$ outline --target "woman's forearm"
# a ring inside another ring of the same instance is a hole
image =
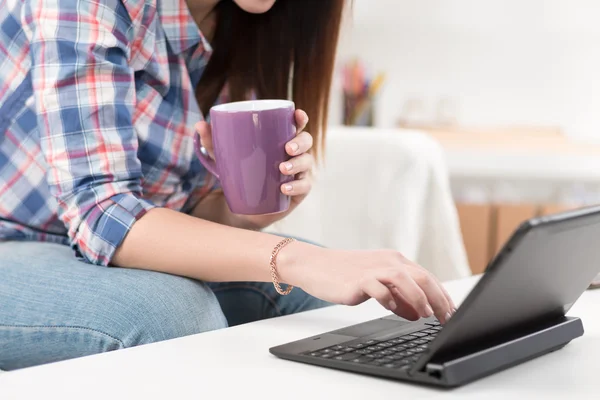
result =
[[[203,219],[209,221],[215,222],[220,224],[243,229],[258,230],[262,229],[262,227],[253,225],[237,216],[231,212],[226,202],[223,192],[221,190],[217,190],[210,193],[197,204],[191,213],[194,217]]]
[[[270,281],[269,260],[271,252],[281,238],[273,235],[231,227],[187,215],[170,209],[157,208],[150,211],[134,225],[117,251],[112,261],[115,266],[153,270],[207,281]],[[312,246],[296,242],[293,247]],[[285,279],[286,271],[280,270],[281,279]]]

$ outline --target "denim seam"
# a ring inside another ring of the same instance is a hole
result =
[[[263,295],[272,305],[276,311],[281,317],[282,313],[278,306],[273,298],[269,296],[269,294],[255,287],[247,285],[232,285],[230,286],[224,287],[220,287],[216,289],[212,289],[214,293],[226,290],[235,289],[244,289],[254,291],[258,293]]]
[[[38,328],[47,328],[64,329],[68,329],[83,330],[92,332],[103,335],[111,339],[116,341],[124,348],[126,348],[125,344],[119,339],[105,332],[92,328],[85,327],[81,326],[65,325],[18,325],[0,324],[0,328],[29,328],[33,329]]]

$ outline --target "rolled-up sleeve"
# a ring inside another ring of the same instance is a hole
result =
[[[130,52],[131,32],[129,18],[120,0],[26,0],[22,22],[31,45],[32,81],[39,126],[41,148],[48,166],[47,183],[58,204],[60,218],[67,228],[71,244],[88,262],[100,265],[108,265],[118,247],[137,220],[155,205],[141,198],[142,168],[137,156],[138,142],[133,120],[136,99],[134,74],[128,63]]]

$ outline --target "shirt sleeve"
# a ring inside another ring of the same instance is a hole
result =
[[[137,154],[138,142],[133,123],[133,116],[136,100],[134,74],[129,65],[131,22],[120,0],[26,0],[22,22],[30,43],[32,82],[39,127],[41,148],[48,166],[47,183],[58,204],[58,216],[67,227],[70,243],[88,262],[105,266],[109,264],[116,250],[135,222],[155,205],[141,198],[142,169]]]

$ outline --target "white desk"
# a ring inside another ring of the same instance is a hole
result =
[[[442,398],[467,399],[501,399],[596,398],[600,373],[597,360],[600,356],[600,290],[585,293],[570,313],[583,318],[586,334],[558,351],[451,391],[424,387],[281,360],[267,353],[270,346],[316,334],[387,314],[375,303],[369,302],[357,307],[333,307],[185,338],[7,373],[0,375],[0,399],[155,399],[305,399],[400,399],[405,400]],[[455,299],[461,300],[475,282],[475,278],[449,283],[448,288]]]

